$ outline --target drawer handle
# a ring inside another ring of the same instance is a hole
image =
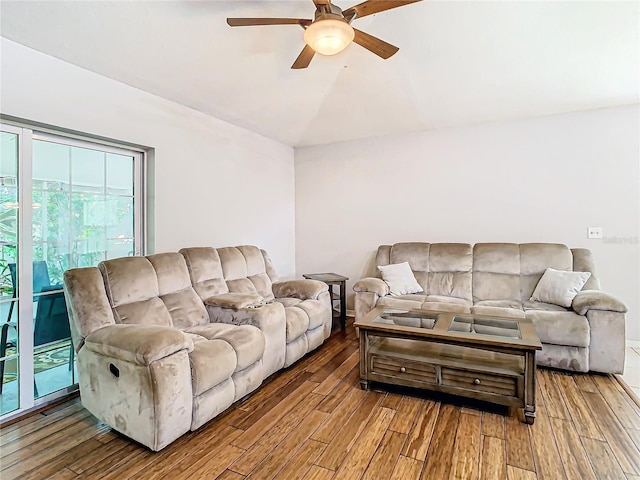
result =
[[[406,372],[406,368],[405,367],[401,367],[400,370],[401,373],[405,373]]]
[[[475,385],[480,385],[481,382],[480,379],[476,378],[473,382]]]

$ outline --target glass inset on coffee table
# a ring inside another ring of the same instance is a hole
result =
[[[541,343],[530,320],[519,318],[498,317],[423,310],[400,311],[377,307],[363,319],[355,323],[360,335],[360,366],[361,386],[366,389],[371,382],[394,384],[459,395],[523,409],[525,422],[531,424],[535,418],[535,351],[541,349]]]

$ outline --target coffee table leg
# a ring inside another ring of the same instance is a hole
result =
[[[527,352],[525,355],[525,393],[524,422],[530,425],[533,424],[536,416],[535,413],[535,392],[536,388],[535,381],[536,371],[535,352]]]
[[[360,363],[360,381],[361,389],[368,390],[369,386],[367,371],[367,362],[369,342],[367,329],[361,328],[359,330],[359,341]]]

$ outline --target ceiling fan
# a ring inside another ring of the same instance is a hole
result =
[[[384,59],[389,58],[397,52],[399,48],[373,36],[352,27],[351,22],[356,19],[416,2],[422,0],[369,0],[344,10],[333,4],[328,0],[312,0],[316,8],[314,20],[306,19],[282,18],[227,18],[227,23],[233,27],[240,26],[291,25],[298,25],[305,29],[304,38],[306,45],[291,67],[293,69],[300,69],[308,67],[315,53],[326,55],[334,55],[345,49],[352,41]]]

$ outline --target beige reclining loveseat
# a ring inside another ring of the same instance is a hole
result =
[[[542,343],[542,351],[537,353],[537,364],[579,372],[623,373],[625,353],[625,315],[627,308],[621,301],[601,291],[591,253],[588,249],[569,249],[566,245],[546,243],[481,243],[473,245],[458,243],[427,243],[413,242],[379,246],[376,257],[376,266],[383,266],[408,262],[422,292],[395,296],[390,294],[389,286],[379,276],[361,279],[354,286],[356,320],[361,319],[376,306],[381,305],[399,309],[417,308],[476,314],[524,317],[531,318]],[[568,307],[530,299],[547,268],[563,271],[591,272],[588,279]]]
[[[308,280],[278,281],[267,253],[251,245],[217,249],[209,247],[184,249],[179,253],[168,253],[103,261],[96,267],[70,269],[64,273],[64,286],[77,365],[82,403],[92,414],[118,431],[156,451],[161,449],[189,430],[195,430],[258,387],[267,376],[292,363],[321,344],[331,333],[331,314],[328,288],[324,283]]]

